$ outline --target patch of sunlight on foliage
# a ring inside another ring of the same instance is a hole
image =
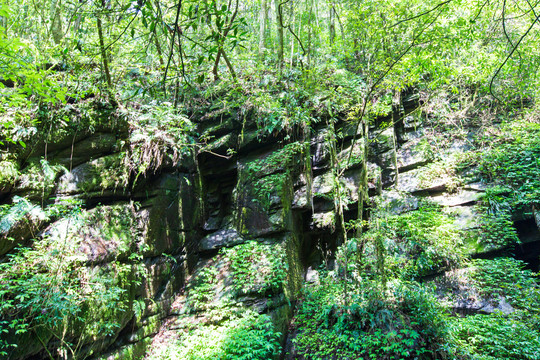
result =
[[[530,314],[520,312],[510,315],[499,313],[488,315],[479,314],[462,318],[451,318],[450,325],[455,349],[461,358],[476,360],[492,360],[515,359],[528,360],[540,358],[540,334],[538,330],[539,316],[535,313],[533,321]]]
[[[273,358],[278,353],[280,333],[275,330],[269,315],[261,315],[252,311],[246,311],[218,324],[198,325],[194,328],[178,334],[179,338],[176,343],[167,345],[167,347],[160,348],[149,360],[174,360],[178,359],[189,360],[267,360]]]
[[[253,293],[265,294],[278,292],[283,286],[286,280],[287,276],[286,250],[282,244],[262,244],[256,241],[251,241],[244,244],[222,250],[222,254],[230,269],[232,284],[232,289],[238,294],[243,295]]]
[[[499,132],[489,136],[486,140],[491,142],[490,146],[484,150],[479,169],[480,175],[486,180],[505,187],[510,190],[505,197],[512,209],[523,209],[540,202],[540,123],[522,120],[505,123]]]
[[[454,223],[454,219],[443,212],[441,207],[431,204],[423,204],[418,210],[410,211],[399,215],[381,214],[377,215],[377,219],[373,221],[373,226],[362,237],[360,241],[365,244],[365,261],[361,266],[373,272],[382,264],[377,265],[378,257],[384,256],[382,275],[388,278],[395,277],[401,277],[405,279],[416,279],[449,268],[458,266],[463,260],[463,234]],[[383,248],[383,253],[376,247],[379,242]]]

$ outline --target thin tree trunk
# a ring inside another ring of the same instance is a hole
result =
[[[212,71],[212,72],[214,76],[214,81],[217,81],[219,78],[218,72],[218,68],[220,60],[221,54],[221,50],[218,50]]]
[[[290,62],[289,67],[291,70],[293,65],[294,59],[294,55],[295,41],[294,37],[291,37],[291,43]],[[291,16],[291,25],[294,29],[294,22],[295,18],[293,8],[293,1],[291,1],[291,6],[290,10]]]
[[[284,60],[284,34],[283,27],[282,10],[280,6],[279,0],[275,0],[276,16],[277,30],[278,52],[278,63],[280,70],[282,69]]]
[[[104,42],[103,30],[101,18],[101,14],[99,12],[96,17],[97,23],[99,41],[101,57],[102,57],[103,68],[107,84],[107,91],[110,98],[112,97],[111,88],[112,90],[112,83],[109,69],[109,65],[108,58]],[[102,10],[105,6],[104,0],[102,0]]]
[[[51,5],[50,14],[50,33],[52,36],[53,40],[56,45],[60,44],[62,41],[64,36],[63,31],[63,27],[61,15],[61,1],[53,1]]]
[[[223,49],[221,49],[221,53],[225,61],[229,71],[234,80],[237,76],[232,65],[229,60],[227,55],[226,54]]]
[[[163,52],[159,41],[158,34],[158,26],[157,26],[155,27],[154,28],[154,43],[156,47],[156,49],[161,67],[164,67],[165,65],[163,58]],[[160,23],[162,22],[162,15],[159,0],[155,0],[155,5],[157,10],[158,16]]]
[[[266,28],[268,13],[268,5],[266,0],[262,0],[261,3],[260,17],[259,30],[259,57],[262,61],[264,59],[264,55],[266,43]]]
[[[336,17],[334,5],[331,2],[329,10],[329,33],[330,45],[334,44],[336,32],[335,27],[335,17]]]
[[[162,50],[156,33],[154,33],[154,41],[158,55],[158,57],[161,67],[164,67],[165,63],[164,63]]]
[[[234,80],[236,80],[236,74],[224,50],[224,46],[228,35],[234,22],[238,12],[239,6],[239,0],[237,0],[235,4],[235,9],[233,13],[230,18],[226,17],[227,18],[223,21],[227,24],[223,29],[217,42],[218,50],[212,71],[214,76],[214,80],[219,80],[218,70],[219,62],[222,55],[230,72]],[[217,3],[214,3],[214,6],[217,14]],[[216,28],[220,29],[217,25],[219,18],[216,19]],[[229,8],[231,5],[229,2]]]

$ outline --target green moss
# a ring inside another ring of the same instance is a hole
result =
[[[126,154],[122,152],[117,154],[107,156],[99,158],[87,164],[88,166],[88,173],[85,178],[86,179],[77,186],[83,191],[89,193],[91,192],[102,191],[106,189],[114,189],[125,186],[128,182],[129,178],[129,173],[123,163]]]
[[[54,109],[42,108],[39,112],[39,125],[38,130],[40,134],[46,142],[56,144],[69,144],[73,141],[73,137],[82,134],[87,134],[102,131],[122,130],[127,131],[127,117],[110,104],[106,104],[96,100],[82,101],[74,105],[67,105],[59,109]]]
[[[30,195],[44,199],[48,199],[48,198],[56,187],[56,180],[66,169],[60,165],[54,165],[43,159],[38,159],[34,158],[29,163],[21,172],[17,182],[17,186],[19,190],[28,191]]]

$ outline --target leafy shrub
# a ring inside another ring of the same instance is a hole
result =
[[[305,295],[300,303],[295,320],[298,334],[294,341],[299,354],[307,359],[391,359],[414,358],[433,358],[445,352],[439,348],[443,345],[446,334],[445,316],[430,290],[416,283],[396,283],[389,292],[385,292],[373,282],[365,281],[354,287],[342,280],[330,277],[323,277],[320,285],[305,289]]]
[[[276,331],[268,315],[261,315],[252,311],[247,311],[216,325],[200,325],[181,334],[177,343],[165,349],[160,349],[150,360],[174,360],[178,359],[193,360],[269,360],[278,353],[280,333]]]
[[[122,222],[119,212],[112,212],[117,216],[109,228],[103,229],[98,226],[88,230],[87,221],[105,219],[101,213],[94,217],[77,207],[66,210],[67,205],[41,211],[43,216],[65,216],[42,237],[34,240],[31,248],[18,249],[16,253],[8,255],[6,261],[0,263],[0,341],[0,354],[4,354],[17,345],[19,337],[39,330],[46,340],[54,337],[58,342],[59,351],[69,352],[75,358],[85,343],[114,334],[130,312],[130,288],[139,284],[140,279],[145,276],[143,268],[129,262],[113,261],[107,265],[92,267],[87,265],[88,257],[80,249],[87,231],[98,231],[99,238],[115,242],[122,237],[131,244],[120,244],[119,249],[123,251],[136,250],[130,246],[136,239],[128,233],[120,235],[114,232],[122,230],[118,222]],[[8,211],[0,223],[21,203],[24,211],[35,211],[35,206],[28,209],[29,203],[23,199]],[[139,256],[135,254],[129,260],[134,260]]]
[[[472,260],[471,265],[476,269],[470,274],[475,286],[479,290],[480,294],[486,297],[497,298],[501,296],[505,297],[514,306],[518,306],[524,308],[531,308],[531,302],[536,298],[536,294],[540,289],[532,271],[525,269],[526,264],[522,261],[511,258],[496,258],[492,260],[482,259],[476,259]],[[540,306],[540,302],[537,306]]]
[[[18,168],[18,164],[10,161],[0,161],[0,190],[8,187],[9,186],[13,185],[15,181],[19,174]]]
[[[247,294],[255,292],[261,294],[273,293],[279,291],[285,283],[287,276],[287,268],[285,258],[285,249],[280,245],[262,244],[255,241],[251,241],[228,249],[223,249],[222,252],[231,272],[232,288],[237,294]]]
[[[504,126],[501,133],[495,137],[494,146],[484,151],[479,168],[480,174],[486,179],[503,185],[509,188],[510,192],[507,196],[511,207],[517,209],[540,203],[540,124],[523,121],[515,121]]]
[[[208,308],[215,295],[215,289],[218,279],[218,269],[212,266],[208,266],[201,269],[196,275],[193,281],[188,284],[187,288],[188,290],[187,303],[190,308],[194,310],[203,310]]]
[[[462,242],[462,235],[459,229],[455,227],[453,219],[448,215],[442,212],[440,208],[432,205],[426,204],[417,210],[397,215],[392,215],[385,217],[381,216],[370,230],[364,234],[363,239],[366,245],[369,263],[376,263],[377,251],[375,238],[382,238],[385,256],[384,260],[386,272],[385,276],[389,275],[400,276],[406,279],[418,278],[460,264],[463,257],[461,248]]]
[[[171,103],[155,104],[151,106],[146,106],[130,120],[131,130],[129,142],[130,147],[128,156],[124,158],[124,165],[129,171],[137,176],[150,174],[156,172],[163,163],[169,162],[176,163],[184,156],[189,155],[195,145],[194,132],[194,124],[184,115],[178,114],[174,108],[170,107]]]
[[[528,360],[540,358],[540,332],[525,321],[521,321],[513,317],[500,314],[486,315],[477,315],[461,318],[456,318],[451,324],[456,350],[464,357],[468,359],[481,360],[526,359]]]
[[[480,234],[478,241],[483,248],[483,251],[505,248],[509,246],[520,242],[517,232],[513,225],[513,221],[511,219],[511,214],[507,212],[501,212],[496,214],[486,213],[481,215],[480,220]]]
[[[478,207],[481,213],[480,220],[480,235],[477,242],[484,248],[483,251],[487,251],[491,250],[504,248],[520,242],[517,232],[513,225],[511,217],[512,206],[511,201],[508,197],[512,190],[508,188],[499,186],[495,186],[487,189],[482,199],[482,203]]]

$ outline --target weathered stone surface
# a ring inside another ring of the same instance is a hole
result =
[[[122,165],[123,154],[116,154],[99,158],[75,167],[72,171],[65,174],[59,179],[57,193],[61,195],[71,195],[83,193],[100,192],[98,191],[111,190],[117,191],[120,193],[124,191],[129,178],[128,170]]]
[[[385,209],[391,213],[396,215],[410,211],[418,209],[419,205],[419,198],[412,196],[407,193],[403,193],[395,190],[387,190],[382,193],[380,199],[380,204],[378,205]]]
[[[409,142],[399,149],[396,154],[397,165],[400,172],[403,172],[423,166],[432,161],[432,157],[428,151],[424,148],[425,144],[419,141],[412,141],[414,142]]]
[[[395,134],[393,126],[381,132],[376,134],[376,138],[374,140],[371,144],[373,149],[373,153],[375,156],[389,151],[395,149],[395,143],[394,138]]]
[[[206,236],[200,241],[199,246],[200,251],[204,251],[215,250],[224,247],[229,247],[243,242],[246,240],[234,229],[224,229],[211,234]]]
[[[40,206],[32,204],[23,199],[19,199],[14,206],[3,215],[0,219],[0,256],[4,255],[16,247],[33,238],[45,224],[48,218],[42,210]]]
[[[467,184],[464,186],[464,190],[467,190],[479,192],[485,192],[486,189],[489,188],[489,185],[479,182],[474,182],[472,183]]]
[[[485,298],[480,295],[470,278],[470,274],[475,268],[463,268],[451,270],[433,280],[437,287],[437,295],[443,306],[449,308],[454,312],[462,316],[480,313],[489,314],[496,312],[501,312],[508,315],[516,310],[508,303],[504,297],[490,298]]]
[[[147,245],[146,256],[157,256],[163,253],[172,254],[177,254],[187,247],[193,247],[198,237],[195,230],[199,227],[201,222],[200,205],[198,191],[195,186],[196,182],[193,176],[188,174],[166,174],[153,184],[154,190],[154,195],[143,203],[143,207],[139,212],[142,230],[142,236]]]
[[[229,149],[234,149],[236,146],[238,140],[238,136],[232,133],[220,137],[213,141],[208,144],[203,150],[206,151],[217,153],[224,156],[227,155],[226,152]]]
[[[425,137],[425,132],[423,128],[421,128],[414,130],[410,131],[410,130],[402,134],[402,141],[407,142],[414,141],[418,141],[423,138]]]
[[[333,190],[333,183],[334,179],[332,174],[331,172],[327,172],[322,175],[315,176],[313,180],[313,184],[312,187],[313,191],[313,195],[316,196],[319,194],[325,194],[323,195],[330,194]]]
[[[309,209],[311,206],[311,199],[308,194],[307,190],[307,186],[302,186],[302,187],[295,191],[292,203],[291,205],[293,209]]]
[[[380,154],[379,154],[377,158],[377,165],[379,166],[381,179],[383,188],[386,188],[392,185],[396,182],[396,152],[392,149],[388,151]]]
[[[73,144],[72,149],[71,147],[60,151],[53,156],[59,162],[66,166],[76,166],[97,157],[104,155],[113,151],[117,142],[117,138],[114,134],[106,133],[102,134],[98,133]]]
[[[32,158],[28,162],[27,166],[21,170],[20,175],[18,176],[14,186],[12,192],[29,199],[42,201],[49,198],[57,186],[57,180],[60,175],[66,172],[65,168],[59,165],[52,165],[47,161],[43,159]]]
[[[440,195],[430,197],[431,200],[443,206],[449,206],[451,207],[456,206],[471,205],[475,203],[481,198],[481,194],[475,191],[466,190],[462,190],[455,193],[449,194],[445,193]]]
[[[535,222],[538,228],[540,229],[540,210],[537,210],[534,206],[533,209],[533,216],[535,220]]]
[[[337,155],[337,160],[343,163],[347,163],[349,168],[357,166],[361,166],[364,157],[365,143],[363,138],[357,138],[355,143],[348,146],[341,151]]]
[[[319,131],[316,135],[312,140],[311,145],[311,154],[312,168],[315,170],[321,169],[326,167],[330,158],[330,152],[328,151],[328,147],[325,142],[325,139],[328,135],[328,129],[324,129]]]
[[[396,190],[412,193],[423,191],[433,192],[445,190],[449,179],[445,178],[440,178],[434,179],[428,182],[422,179],[422,173],[426,169],[421,168],[417,169],[398,174],[398,180],[396,186]]]
[[[119,259],[125,259],[133,252],[137,251],[137,240],[136,235],[140,232],[137,228],[137,217],[132,204],[124,204],[126,205],[100,206],[89,211],[83,211],[78,218],[62,218],[50,225],[42,234],[49,242],[56,244],[69,243],[70,247],[76,246],[81,257],[86,261],[94,263],[104,263]]]
[[[410,131],[412,130],[415,131],[420,128],[422,120],[420,119],[419,115],[409,115],[404,117],[403,121],[404,129]]]
[[[14,185],[18,177],[18,169],[19,167],[17,163],[13,161],[0,161],[0,194],[9,192]]]
[[[455,218],[454,224],[463,230],[469,230],[478,228],[479,224],[479,219],[480,217],[473,206],[456,206],[449,208],[445,209],[446,212],[453,215]]]

